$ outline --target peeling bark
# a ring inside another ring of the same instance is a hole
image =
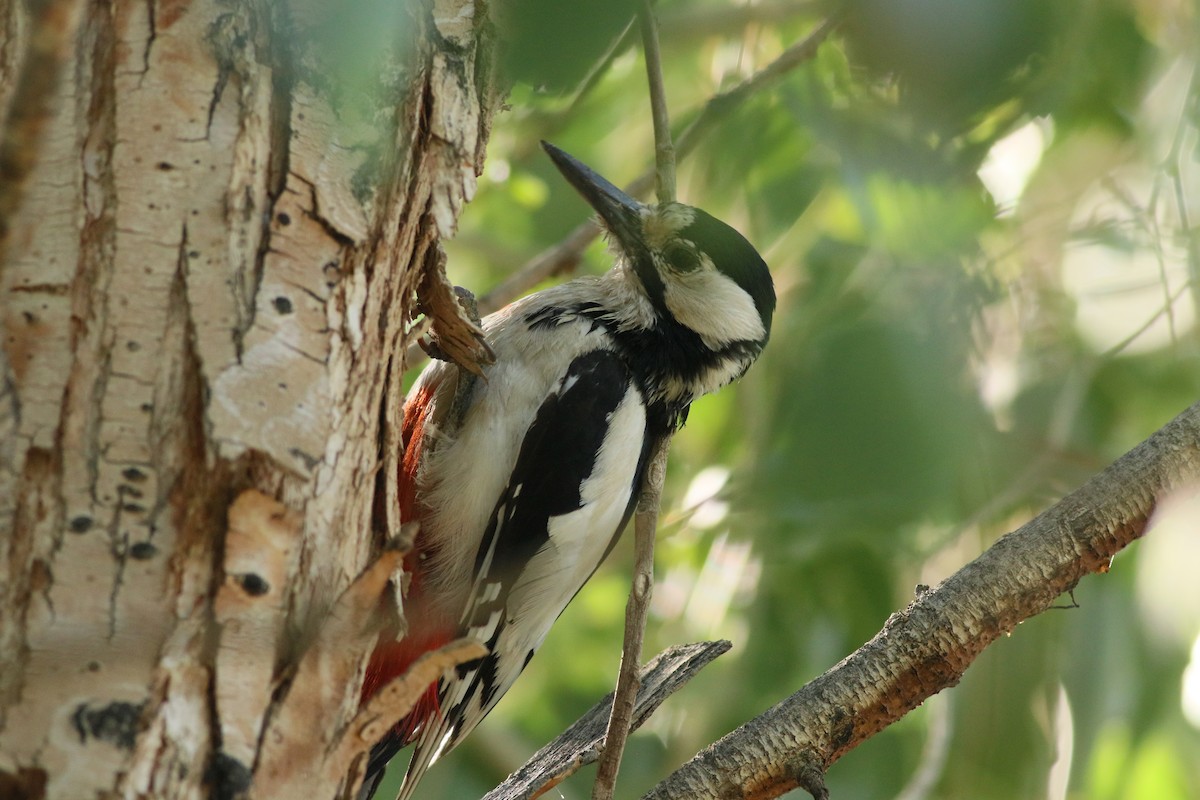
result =
[[[312,730],[271,727],[288,708],[303,708],[333,735],[354,718],[361,654],[342,662],[334,681],[298,680],[329,629],[368,631],[373,602],[344,603],[387,531],[400,530],[386,504],[376,505],[376,475],[391,474],[404,348],[416,289],[474,189],[495,108],[490,22],[463,0],[403,5],[388,46],[373,54],[369,82],[348,89],[324,36],[333,15],[353,13],[355,4],[224,2],[217,0],[57,4],[67,26],[55,84],[33,106],[19,92],[35,20],[28,6],[12,2],[0,11],[0,112],[4,145],[28,169],[1,221],[9,234],[0,241],[0,645],[0,784],[5,796],[199,798],[245,791],[270,796],[256,779],[272,736],[308,736]],[[38,120],[38,136],[31,139],[14,122]]]

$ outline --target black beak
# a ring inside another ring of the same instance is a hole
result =
[[[546,141],[542,141],[541,145],[567,180],[598,214],[624,251],[631,256],[644,249],[640,212],[643,206],[640,202],[625,193],[582,162]]]

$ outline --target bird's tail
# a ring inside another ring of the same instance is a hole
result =
[[[412,757],[406,771],[404,779],[396,800],[410,800],[420,780],[431,765],[445,752],[453,747],[453,730],[443,723],[428,726],[414,746]]]
[[[448,753],[474,729],[495,703],[485,703],[481,697],[479,668],[484,659],[458,667],[457,675],[442,681],[439,688],[440,713],[430,716],[416,734],[412,757],[407,769],[404,781],[396,800],[409,800],[417,785],[430,766],[442,756]]]

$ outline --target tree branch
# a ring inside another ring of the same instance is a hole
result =
[[[686,51],[695,47],[697,40],[713,37],[730,38],[743,35],[745,28],[778,23],[805,15],[813,16],[822,9],[818,0],[768,0],[751,5],[698,7],[692,4],[682,8],[662,8],[655,14],[660,23],[671,31],[669,46]],[[555,141],[554,134],[574,119],[578,109],[610,70],[612,63],[634,43],[633,27],[637,19],[633,16],[570,94],[570,100],[565,106],[533,112],[540,135],[514,147],[513,159],[518,160],[540,150],[535,144],[540,139]]]
[[[605,743],[592,793],[593,800],[611,800],[624,749],[631,727],[634,702],[639,686],[638,671],[653,585],[654,547],[662,491],[671,436],[669,432],[651,451],[639,500],[635,525],[635,562],[632,584],[626,610],[625,631],[621,661]],[[672,142],[657,28],[650,0],[642,0],[638,10],[644,50],[655,140],[656,190],[659,204],[672,203],[675,199],[675,154]]]
[[[650,0],[643,0],[638,9],[638,16],[641,28],[652,115],[655,144],[655,164],[656,194],[660,203],[674,202],[676,196],[675,153],[671,137],[668,107],[663,77],[657,25]]]
[[[541,749],[501,784],[486,795],[482,800],[525,800],[541,796],[584,766],[595,762],[599,756],[614,696],[611,692],[554,740]],[[664,700],[680,688],[703,668],[731,648],[727,640],[674,646],[659,654],[642,668],[639,677],[640,685],[632,715],[632,729],[636,730],[654,713]]]
[[[624,747],[632,726],[635,699],[639,686],[638,672],[646,622],[652,592],[654,547],[658,516],[670,442],[669,435],[660,442],[650,458],[638,505],[635,521],[635,560],[632,585],[626,609],[625,632],[620,668],[609,720],[605,744],[592,794],[593,800],[608,800],[612,797]]]
[[[647,800],[674,798],[770,798],[802,785],[817,797],[825,796],[822,778],[825,770],[854,747],[897,720],[933,694],[956,684],[985,646],[1048,607],[1089,573],[1106,572],[1114,555],[1141,535],[1159,500],[1172,491],[1200,479],[1200,407],[1197,403],[1085,484],[1015,532],[1006,535],[975,560],[893,616],[871,641],[790,697],[704,750],[647,794]]]

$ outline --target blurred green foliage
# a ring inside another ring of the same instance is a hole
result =
[[[618,796],[637,797],[693,752],[799,687],[868,639],[920,584],[935,584],[1200,398],[1198,164],[1200,20],[1191,2],[1091,0],[855,0],[817,55],[728,115],[680,165],[680,196],[743,229],[771,264],[781,300],[772,341],[764,357],[739,384],[698,403],[672,454],[647,655],[676,642],[726,636],[735,648],[670,701],[629,745]],[[1167,578],[1139,569],[1147,548],[1162,546],[1153,533],[1075,591],[1078,608],[1048,611],[990,647],[954,688],[843,759],[828,778],[839,798],[1200,798],[1200,717],[1186,721],[1182,682],[1200,621],[1163,635],[1159,619],[1173,611],[1144,588]],[[637,35],[605,55],[622,29],[631,5],[523,1],[503,5],[511,107],[496,118],[486,171],[449,252],[452,279],[482,294],[580,221],[587,212],[535,145],[549,138],[620,184],[649,167],[654,147]],[[618,664],[630,555],[626,541],[569,608],[522,679],[468,743],[430,772],[423,796],[468,797],[483,793],[611,688]],[[829,3],[662,0],[659,7],[667,86],[675,119],[684,125],[710,99],[764,66],[835,10]],[[550,796],[587,797],[592,773],[586,770]],[[588,251],[583,270],[603,270],[609,258],[600,244]]]

